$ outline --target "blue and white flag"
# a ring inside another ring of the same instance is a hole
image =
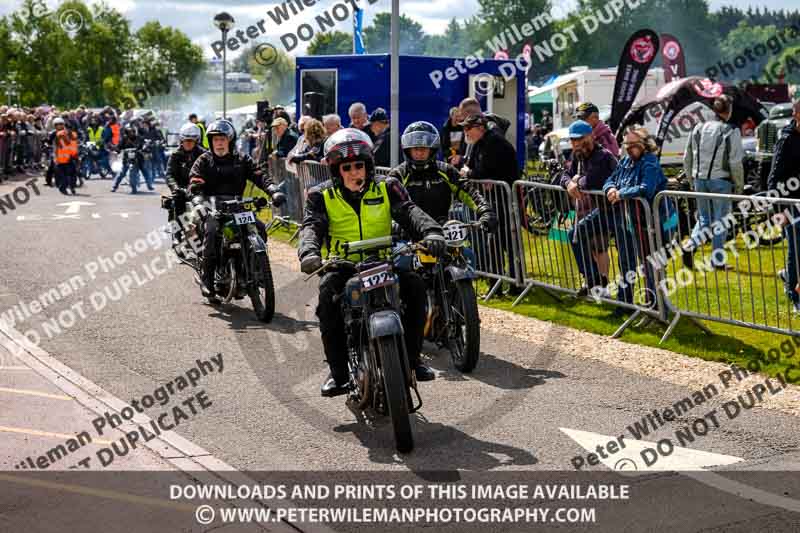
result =
[[[353,21],[354,25],[353,38],[353,48],[354,54],[365,54],[362,29],[363,27],[363,9],[359,8],[354,11],[354,16]]]

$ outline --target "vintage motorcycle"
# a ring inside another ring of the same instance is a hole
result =
[[[216,217],[220,233],[217,268],[214,276],[215,292],[221,296],[223,304],[249,296],[256,315],[262,322],[271,322],[275,311],[275,292],[266,241],[256,227],[256,213],[270,205],[270,201],[263,197],[250,197],[227,199],[220,197],[209,197],[210,213],[202,196],[195,196],[189,204],[190,222],[184,229],[188,243],[202,241],[204,222],[208,216]],[[202,286],[202,251],[187,247],[173,238],[173,246],[180,261],[195,270],[195,282]],[[162,202],[163,209],[174,209],[174,197],[164,196]],[[272,198],[272,205],[279,205],[283,199],[281,193],[275,193]]]
[[[396,448],[401,453],[410,452],[414,446],[409,414],[417,411],[422,405],[415,378],[410,368],[404,340],[400,312],[399,282],[394,270],[394,259],[401,254],[415,253],[421,246],[409,244],[392,251],[392,236],[348,243],[342,247],[345,257],[354,252],[361,252],[362,261],[354,262],[334,257],[326,260],[318,271],[309,276],[307,280],[326,270],[340,270],[352,275],[347,282],[341,298],[348,350],[349,386],[347,405],[359,415],[368,410],[391,418]],[[413,401],[411,391],[415,393],[417,404]]]
[[[448,253],[439,258],[428,255],[422,250],[418,250],[413,260],[414,268],[425,281],[427,290],[427,309],[424,333],[424,338],[440,347],[449,349],[453,364],[460,372],[469,373],[474,369],[478,361],[480,350],[480,322],[473,280],[478,277],[464,253],[470,231],[481,228],[480,222],[466,223],[450,219],[443,227]]]

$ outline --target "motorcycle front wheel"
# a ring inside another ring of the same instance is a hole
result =
[[[248,292],[256,315],[261,322],[270,322],[274,316],[275,308],[275,295],[273,279],[268,255],[265,253],[258,253],[250,252],[250,270],[252,278]]]
[[[451,331],[455,333],[450,340],[451,359],[455,368],[464,373],[470,373],[476,366],[479,358],[480,346],[480,327],[476,295],[474,288],[470,280],[459,280],[454,283],[450,293],[450,315],[453,322]]]
[[[397,452],[407,453],[413,450],[414,445],[409,416],[409,399],[407,383],[402,367],[398,345],[403,340],[390,336],[379,338],[376,342],[382,366],[385,399],[392,424]]]

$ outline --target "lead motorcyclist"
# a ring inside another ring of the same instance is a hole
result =
[[[227,120],[221,119],[209,125],[206,134],[211,149],[198,157],[190,170],[190,192],[207,198],[213,196],[223,200],[243,196],[248,180],[271,195],[277,192],[270,179],[262,175],[251,158],[247,155],[235,151],[235,127]],[[212,216],[207,216],[205,222],[203,253],[203,294],[211,304],[219,303],[214,286],[214,278],[217,262],[219,229],[216,219]],[[266,226],[256,218],[256,227],[266,241]],[[273,205],[278,205],[274,200]]]
[[[393,169],[389,175],[398,178],[406,188],[413,202],[440,224],[448,220],[452,201],[456,198],[475,212],[482,226],[488,231],[494,231],[497,226],[497,219],[494,212],[477,188],[468,186],[461,177],[458,170],[452,165],[435,159],[440,147],[440,137],[438,131],[433,124],[423,121],[411,123],[405,130],[401,139],[401,146],[406,160]]]
[[[180,146],[170,156],[167,164],[166,183],[172,193],[174,207],[169,212],[169,222],[180,220],[180,216],[185,212],[186,192],[190,183],[190,172],[196,160],[207,151],[200,147],[201,131],[199,127],[191,123],[187,123],[180,130],[179,136]],[[176,244],[183,238],[179,232],[173,235],[173,240]]]
[[[348,127],[335,133],[325,142],[324,151],[332,179],[310,189],[307,196],[298,254],[303,272],[309,274],[317,271],[322,265],[321,249],[324,243],[330,252],[341,258],[359,260],[359,254],[353,253],[345,257],[339,245],[349,242],[390,236],[393,219],[415,239],[422,239],[422,244],[434,255],[441,255],[447,249],[441,227],[419,207],[414,204],[400,181],[393,177],[376,177],[372,143],[367,133]],[[346,393],[348,379],[347,350],[343,317],[338,298],[352,272],[328,271],[320,280],[317,312],[325,355],[330,368],[330,374],[321,387],[321,395],[328,397]],[[428,381],[435,378],[434,372],[419,360],[425,316],[424,283],[415,273],[400,271],[400,298],[404,305],[402,319],[409,364],[414,369],[417,381]]]

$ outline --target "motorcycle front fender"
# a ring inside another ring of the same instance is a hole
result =
[[[248,237],[250,242],[251,248],[255,253],[266,253],[266,244],[264,240],[259,235],[255,234],[249,234]]]
[[[382,337],[398,335],[403,335],[404,331],[400,317],[397,312],[390,310],[376,312],[369,317],[368,326],[368,332],[371,339],[376,339]]]
[[[474,270],[470,267],[466,268],[462,268],[454,265],[450,265],[446,267],[446,271],[454,282],[455,281],[466,279],[472,280],[478,277]]]

